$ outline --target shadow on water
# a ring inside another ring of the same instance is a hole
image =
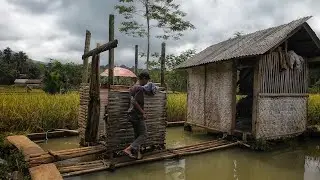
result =
[[[247,180],[269,180],[273,179],[308,180],[320,180],[320,140],[309,140],[292,149],[285,149],[269,152],[257,152],[247,149],[235,148],[216,151],[188,157],[178,160],[169,160],[131,166],[118,169],[114,172],[104,171],[76,177],[66,178],[69,180],[122,180],[198,180],[206,179]],[[175,128],[168,128],[167,135],[167,147],[170,148],[193,144],[212,139],[212,137],[202,133],[197,133],[193,134],[185,131],[180,127]],[[49,140],[47,144],[41,144],[41,146],[47,149],[60,149],[73,148],[78,146],[78,139],[74,137],[73,138]]]

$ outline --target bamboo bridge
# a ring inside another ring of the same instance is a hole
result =
[[[240,142],[235,142],[219,139],[182,147],[167,149],[145,153],[143,159],[139,160],[135,160],[125,156],[108,159],[98,159],[90,161],[64,164],[59,162],[70,159],[90,155],[102,155],[107,149],[102,145],[93,146],[62,150],[58,151],[44,150],[38,145],[32,141],[28,137],[21,135],[17,136],[8,136],[7,141],[16,147],[24,154],[25,160],[28,164],[31,177],[33,180],[56,179],[63,179],[64,177],[77,176],[89,173],[106,170],[114,170],[121,167],[150,162],[183,157],[227,148],[234,147],[241,144]]]

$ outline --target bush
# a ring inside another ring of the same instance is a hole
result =
[[[0,179],[11,179],[10,174],[15,171],[18,171],[23,174],[25,180],[30,179],[31,179],[28,172],[28,166],[26,162],[24,161],[24,157],[22,153],[20,152],[15,148],[11,147],[7,144],[4,142],[5,138],[8,134],[0,134],[0,149],[1,153],[0,154],[0,158],[5,161],[1,163],[0,164]]]

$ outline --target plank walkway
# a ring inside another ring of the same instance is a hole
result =
[[[239,145],[241,142],[233,142],[222,140],[214,140],[198,144],[187,146],[155,152],[145,154],[143,159],[139,160],[134,160],[128,157],[123,157],[115,158],[111,160],[98,160],[68,165],[66,166],[58,166],[58,169],[64,178],[66,177],[77,176],[84,174],[100,171],[107,170],[112,170],[116,168],[143,163],[145,163],[167,159],[178,158],[185,156],[193,155],[207,152],[216,150],[223,149]]]

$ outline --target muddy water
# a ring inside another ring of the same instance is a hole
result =
[[[283,149],[279,151],[269,152],[254,152],[250,150],[236,148],[218,151],[192,156],[179,160],[172,160],[162,161],[146,164],[142,164],[118,169],[114,172],[109,172],[105,171],[67,179],[72,180],[150,180],[200,180],[204,179],[249,180],[271,180],[275,179],[286,180],[320,180],[320,158],[316,158],[320,153],[320,140],[311,140],[293,149]],[[167,134],[167,147],[175,147],[193,144],[208,140],[212,137],[199,133],[193,134],[183,131],[183,128],[169,128]],[[40,144],[43,148],[56,150],[77,147],[78,138],[51,139],[45,144]]]

